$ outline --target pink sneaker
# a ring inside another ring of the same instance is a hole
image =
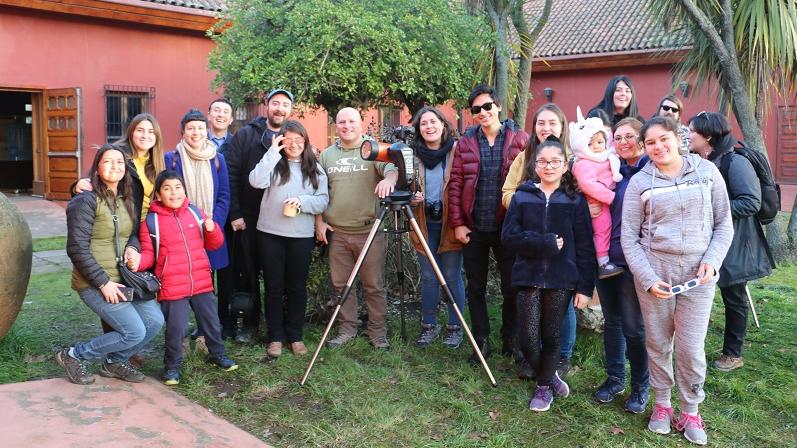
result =
[[[671,423],[673,416],[673,408],[660,406],[659,404],[655,404],[653,411],[649,420],[648,429],[654,433],[663,434],[668,434],[671,430]]]
[[[707,435],[705,429],[705,425],[700,415],[699,414],[693,415],[689,415],[682,412],[679,416],[679,418],[675,426],[677,431],[682,431],[687,440],[694,444],[701,445],[705,445],[707,442]]]

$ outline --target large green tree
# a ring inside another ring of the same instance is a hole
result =
[[[653,0],[650,5],[665,23],[679,22],[689,27],[695,44],[678,67],[678,78],[695,78],[699,85],[718,82],[721,104],[727,104],[733,111],[747,145],[767,155],[762,130],[765,114],[771,103],[771,93],[788,97],[792,96],[797,86],[797,2],[789,0]],[[773,248],[780,252],[785,246],[780,241],[782,232],[777,220],[767,228],[767,236]],[[788,234],[793,243],[797,237],[797,199],[792,213]]]
[[[469,15],[455,3],[447,0],[293,0],[275,1],[253,0],[228,0],[227,28],[219,27],[213,37],[218,44],[210,57],[210,68],[218,71],[215,81],[238,103],[275,87],[287,87],[295,93],[297,102],[333,111],[344,105],[363,109],[379,105],[400,104],[414,111],[426,104],[440,104],[452,99],[463,100],[476,81],[474,68],[481,54],[481,42],[491,35],[483,20]]]

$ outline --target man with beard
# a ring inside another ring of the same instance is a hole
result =
[[[236,341],[246,343],[251,341],[258,327],[262,311],[258,277],[260,270],[259,258],[256,252],[256,227],[263,191],[250,186],[248,179],[250,173],[268,150],[281,127],[291,114],[294,97],[290,92],[284,89],[274,89],[266,96],[267,116],[256,118],[237,132],[226,144],[225,156],[228,167],[230,188],[230,207],[227,239],[230,250],[240,252],[230,255],[236,257],[237,266],[220,276],[220,298],[219,309],[227,310],[228,303],[221,303],[221,296],[231,297],[233,290],[250,291],[257,300],[251,313],[244,317],[242,330],[235,336]],[[234,322],[226,315],[226,321],[222,319],[223,335],[230,336],[234,328]]]

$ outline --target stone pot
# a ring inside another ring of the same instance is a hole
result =
[[[26,293],[32,265],[32,241],[30,229],[19,210],[12,204],[4,194],[0,193],[0,256],[2,260],[0,264],[0,339],[2,339],[11,327],[21,308]]]

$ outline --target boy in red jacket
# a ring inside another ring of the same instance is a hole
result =
[[[141,256],[138,266],[130,265],[132,270],[145,270],[155,266],[155,275],[161,280],[162,286],[157,299],[160,303],[166,324],[165,370],[162,379],[167,386],[179,384],[183,342],[188,333],[189,309],[193,308],[199,326],[204,329],[210,355],[208,360],[227,371],[237,370],[237,364],[225,355],[211,273],[210,264],[205,249],[212,250],[222,246],[223,234],[220,228],[199,209],[190,210],[182,179],[176,171],[167,170],[159,174],[155,183],[155,201],[150,205],[149,214],[154,214],[155,220],[151,218],[142,221],[140,228]],[[157,223],[157,248],[154,248],[147,222]],[[199,221],[197,213],[202,217]]]

